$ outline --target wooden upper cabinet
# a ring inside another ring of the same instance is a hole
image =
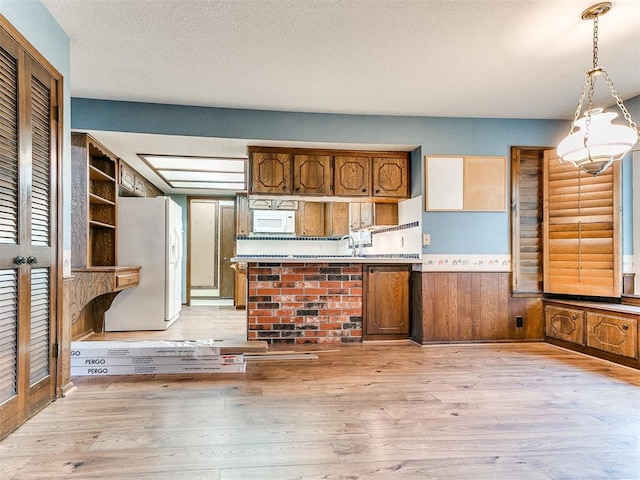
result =
[[[409,198],[410,182],[409,159],[408,154],[401,152],[375,152],[266,147],[249,147],[250,169],[250,179],[249,194],[306,195],[372,197],[395,199]]]
[[[326,230],[325,234],[328,236],[339,237],[349,234],[349,202],[330,202],[326,204],[325,211],[326,217],[325,222]]]
[[[338,196],[369,196],[371,193],[371,162],[369,157],[357,156],[334,156],[334,193]]]
[[[408,163],[407,158],[395,158],[373,157],[373,196],[380,197],[389,197],[406,198],[409,194],[409,180]]]
[[[252,228],[251,221],[252,217],[247,196],[245,195],[236,195],[236,213],[235,217],[236,225],[236,236],[245,236],[252,232]]]
[[[293,194],[306,194],[331,195],[331,156],[327,155],[294,155],[293,160]]]
[[[357,230],[364,229],[376,226],[393,226],[398,224],[398,205],[394,203],[351,202],[350,205],[350,226],[351,230]]]
[[[292,190],[291,159],[291,155],[289,154],[270,152],[252,152],[251,157],[251,180],[250,185],[252,193],[287,194],[291,194]]]
[[[325,227],[325,203],[321,202],[299,202],[298,212],[296,216],[296,233],[301,236],[320,237],[324,237],[326,232]]]

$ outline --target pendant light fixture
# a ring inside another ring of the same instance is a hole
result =
[[[587,8],[580,17],[584,20],[593,20],[593,66],[588,72],[569,133],[558,145],[557,150],[561,162],[570,162],[582,170],[595,176],[604,171],[612,162],[620,159],[634,146],[638,139],[638,126],[632,119],[629,113],[604,68],[598,66],[598,18],[608,12],[613,4],[609,2],[602,2]],[[614,112],[607,112],[593,106],[593,97],[597,79],[602,77],[629,126],[612,124],[612,120],[619,115]],[[585,97],[587,98],[587,107],[582,118],[581,115]]]

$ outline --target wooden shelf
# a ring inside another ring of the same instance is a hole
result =
[[[90,179],[93,180],[112,182],[115,182],[115,178],[109,175],[98,168],[92,165],[89,165],[89,169]]]
[[[108,267],[117,265],[116,237],[117,229],[117,188],[116,181],[119,160],[115,155],[87,134],[73,132],[72,140],[72,239],[71,265],[73,269],[79,269],[98,266]]]
[[[95,221],[89,221],[90,226],[92,227],[99,228],[114,229],[117,227],[114,225],[112,225]]]
[[[109,200],[92,193],[89,193],[89,197],[90,203],[95,204],[106,205],[115,206],[115,202]]]

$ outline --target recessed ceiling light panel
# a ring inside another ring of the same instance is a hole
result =
[[[139,154],[138,156],[166,182],[170,187],[175,188],[217,189],[241,191],[246,189],[245,176],[247,159],[238,158],[202,157],[184,156]]]

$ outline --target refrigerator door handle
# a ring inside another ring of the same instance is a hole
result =
[[[179,257],[179,241],[178,236],[175,230],[171,232],[170,243],[170,259],[169,259],[171,264],[175,264]]]

